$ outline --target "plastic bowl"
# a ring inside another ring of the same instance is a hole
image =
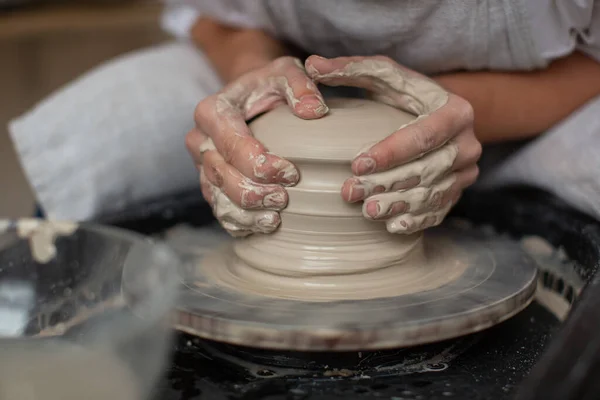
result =
[[[88,224],[77,224],[25,219],[16,221],[0,220],[0,399],[29,399],[62,400],[79,399],[142,400],[150,397],[169,357],[171,333],[169,316],[177,295],[179,259],[171,250],[142,236],[118,229]]]

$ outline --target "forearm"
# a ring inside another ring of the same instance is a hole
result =
[[[191,32],[192,39],[197,46],[202,49],[213,65],[222,80],[227,83],[249,71],[263,66],[275,59],[286,54],[284,46],[277,40],[271,37],[263,31],[251,29],[239,29],[226,26],[216,21],[206,18],[200,18],[194,25]]]
[[[543,71],[516,73],[482,72],[470,72],[441,75],[433,78],[450,91],[466,99],[472,104],[475,114],[475,131],[478,138],[482,143],[487,143],[534,137],[550,128],[594,97],[600,94],[600,64],[584,55],[577,53],[556,61]]]

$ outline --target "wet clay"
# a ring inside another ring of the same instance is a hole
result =
[[[385,221],[373,221],[365,218],[361,204],[349,204],[342,199],[340,191],[345,180],[351,176],[351,163],[360,148],[384,138],[414,120],[415,116],[384,104],[362,99],[333,99],[328,101],[330,113],[318,120],[303,120],[293,115],[287,106],[280,107],[256,119],[250,126],[253,133],[271,152],[294,163],[301,175],[297,186],[287,188],[289,199],[288,206],[282,211],[280,228],[273,234],[257,234],[235,240],[232,255],[230,246],[205,258],[200,267],[213,283],[260,295],[312,301],[322,301],[387,297],[435,289],[459,277],[467,267],[464,257],[449,243],[439,240],[432,246],[427,246],[419,229],[401,235],[388,232]],[[377,175],[382,182],[405,181],[415,177],[426,183],[450,167],[456,156],[456,148],[449,145],[433,156],[415,161],[423,164],[420,168],[410,165]],[[417,208],[430,197],[416,193],[411,200],[411,206]],[[441,182],[444,187],[453,183],[451,175]]]
[[[450,241],[438,240],[432,243],[427,242],[423,249],[420,242],[405,249],[406,254],[398,256],[391,251],[395,244],[391,242],[377,243],[381,237],[376,235],[372,240],[353,247],[351,243],[338,242],[304,243],[295,243],[288,237],[281,237],[265,246],[259,241],[257,247],[247,243],[235,243],[233,249],[229,246],[205,256],[202,262],[203,273],[213,283],[241,292],[283,299],[317,302],[322,301],[353,300],[391,297],[424,292],[438,288],[459,278],[469,266],[468,257],[456,249]],[[397,242],[396,247],[403,249],[403,242]]]

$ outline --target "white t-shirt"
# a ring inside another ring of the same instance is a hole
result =
[[[163,18],[164,28],[178,37],[186,39],[191,26],[199,16],[206,15],[238,27],[261,28],[304,49],[308,53],[330,56],[384,54],[420,72],[432,74],[455,70],[527,70],[546,67],[551,61],[578,50],[600,61],[600,0],[421,0],[417,1],[399,0],[203,0],[170,0]],[[578,209],[600,219],[600,95],[525,147],[515,152],[496,169],[491,165],[486,174],[483,169],[479,184],[490,187],[508,184],[525,184],[543,188],[557,195]]]
[[[198,17],[206,15],[234,26],[265,29],[280,38],[288,40],[310,53],[320,54],[325,56],[385,54],[408,66],[426,73],[433,73],[463,69],[473,70],[484,69],[522,70],[544,67],[548,62],[579,50],[600,61],[600,0],[492,0],[472,2],[461,0],[423,0],[416,2],[401,0],[380,0],[376,2],[349,0],[342,2],[334,0],[305,1],[285,0],[167,0],[167,4],[163,19],[163,28],[178,37],[186,38],[191,27]]]

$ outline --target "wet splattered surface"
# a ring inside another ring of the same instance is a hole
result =
[[[172,366],[156,393],[156,399],[262,399],[266,400],[287,399],[316,399],[323,400],[363,398],[400,400],[423,399],[512,399],[519,384],[533,366],[539,362],[540,354],[557,335],[559,323],[546,309],[534,303],[519,315],[485,332],[478,342],[448,364],[448,368],[437,371],[414,372],[407,375],[401,370],[395,375],[363,379],[359,377],[272,377],[256,378],[244,367],[221,360],[209,358],[190,337],[180,337]],[[553,246],[564,250],[567,256],[576,261],[573,267],[557,268],[561,273],[570,268],[582,282],[590,282],[600,266],[600,232],[597,222],[574,211],[554,197],[545,192],[531,188],[515,187],[500,191],[485,192],[467,191],[452,214],[468,219],[476,225],[487,224],[493,225],[496,231],[508,234],[518,240],[528,235],[541,236]],[[201,226],[211,221],[210,212],[197,193],[185,193],[105,218],[106,222],[152,235],[180,222]],[[568,302],[572,302],[572,292],[579,286],[577,281],[562,285],[569,277],[556,275],[552,267],[542,271],[542,285],[561,294]],[[563,348],[563,352],[570,352],[570,348]]]
[[[184,335],[179,336],[173,363],[166,378],[158,389],[156,399],[175,400],[229,399],[233,400],[256,399],[328,400],[353,398],[406,400],[417,399],[509,399],[518,385],[534,364],[559,324],[556,318],[540,305],[534,303],[519,315],[475,337],[402,351],[362,354],[354,353],[306,354],[256,352],[210,343]],[[457,344],[455,354],[440,362],[439,354]],[[389,368],[378,368],[377,362],[358,364],[370,354]]]

